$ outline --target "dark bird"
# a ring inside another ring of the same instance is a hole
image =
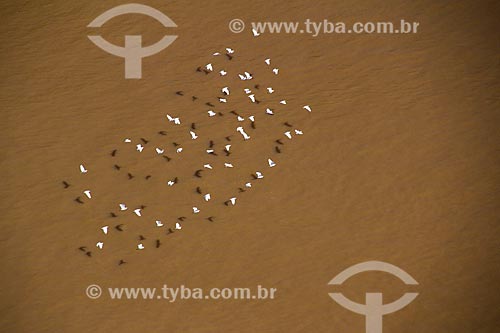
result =
[[[205,219],[209,220],[207,221],[213,222],[214,221],[214,217],[212,216],[209,217]]]
[[[170,228],[168,228],[168,230],[167,234],[170,234],[175,232]]]
[[[282,141],[279,139],[278,138],[275,142],[281,145],[283,145]]]
[[[157,239],[156,242],[156,248],[159,248],[161,244],[159,239]]]
[[[196,124],[194,123],[191,124],[191,129],[194,130],[196,130]]]
[[[79,246],[79,250],[85,252],[86,252],[86,247],[84,246],[80,247]]]
[[[112,218],[116,218],[117,216],[115,213],[111,212],[110,215]]]
[[[196,96],[192,96],[192,100],[193,102],[198,99]]]
[[[87,254],[86,255],[89,257],[93,256],[91,255],[93,254],[89,251],[85,253]]]
[[[240,187],[239,187],[239,192],[241,193],[246,191],[242,188]]]
[[[149,141],[143,138],[140,138],[141,141],[145,144],[147,144]]]
[[[251,123],[251,127],[252,129],[256,129],[255,123],[253,120]]]
[[[233,59],[233,55],[232,57],[231,55],[226,53],[226,55],[228,59],[228,60],[232,60]]]
[[[148,175],[144,178],[147,180],[149,180],[151,177],[151,175]]]
[[[116,230],[121,232],[122,231],[124,230],[122,228],[123,224],[118,224],[120,225],[116,225],[115,228]]]
[[[116,156],[117,149],[116,149],[111,152],[111,156],[114,156],[112,157]]]
[[[171,143],[176,147],[180,146],[181,145],[175,142]]]
[[[172,158],[167,157],[169,156],[163,155],[163,158],[167,160],[168,163],[171,159]]]
[[[130,173],[128,173],[128,178],[129,180],[134,178],[134,176]]]
[[[165,131],[159,131],[158,133],[159,135],[163,135],[163,136],[167,135],[167,132]]]
[[[212,140],[210,140],[209,144],[209,148],[213,148],[214,146],[214,141]]]
[[[281,152],[280,148],[276,146],[275,149],[275,150],[277,153],[281,153]]]
[[[63,184],[65,189],[71,186],[70,185],[70,184],[65,181],[63,181],[62,184]]]
[[[83,204],[83,202],[80,197],[78,197],[73,200],[76,201],[78,203]]]
[[[201,188],[199,186],[198,188],[197,186],[196,191],[198,194],[202,194]]]
[[[197,170],[194,174],[196,177],[201,178],[201,176],[202,178],[201,173],[203,170],[199,169],[200,170]]]
[[[257,84],[255,85],[254,86],[255,89],[259,89],[260,86]]]
[[[288,127],[294,127],[292,125],[287,122],[285,122],[284,125]]]
[[[225,137],[226,141],[231,141],[231,138],[230,140],[231,136],[227,136]]]
[[[139,240],[145,240],[146,238],[144,236],[140,235],[139,236]]]
[[[127,263],[123,260],[120,260],[118,264],[119,265],[125,264]]]
[[[212,103],[208,102],[205,103],[207,106],[214,107],[214,105]]]
[[[114,167],[116,170],[120,170],[122,168],[120,166],[115,164]]]
[[[182,222],[183,221],[187,218],[183,216],[179,217],[178,216],[178,220]]]
[[[185,94],[181,91],[177,91],[176,94],[180,96],[183,96]]]

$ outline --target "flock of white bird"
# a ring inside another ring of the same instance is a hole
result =
[[[236,133],[240,134],[244,141],[250,140],[251,136],[245,131],[244,125],[246,119],[253,123],[256,119],[256,115],[251,115],[245,118],[237,114],[236,118],[240,125],[235,128]],[[105,247],[104,237],[108,234],[109,229],[109,225],[105,225],[99,228],[99,232],[102,235],[96,243],[95,247],[101,250]],[[219,103],[228,103],[228,99],[232,92],[229,86],[225,86],[219,89],[224,97],[219,97]],[[135,149],[138,153],[142,153],[145,149],[145,145],[140,142],[135,144],[131,138],[124,138],[123,143],[127,145],[135,145]],[[235,77],[242,81],[248,81],[253,80],[252,74],[244,70],[243,73],[234,73]],[[165,119],[174,126],[182,124],[181,117],[167,114]],[[251,103],[259,103],[256,99],[256,94],[249,88],[244,88],[244,92]],[[304,133],[299,129],[294,129],[281,134],[290,140],[296,135],[301,135]],[[266,57],[263,61],[270,69],[274,75],[279,75],[279,68],[271,66],[271,59]],[[264,106],[262,117],[272,116],[278,111]],[[218,71],[212,63],[208,63],[203,67],[206,69],[205,73]],[[198,140],[199,136],[194,129],[190,129],[189,134],[192,140]],[[82,175],[93,172],[88,170],[84,164],[80,164],[79,169]],[[255,170],[253,179],[256,180],[264,178],[263,172]],[[227,205],[236,205],[237,197],[231,197],[224,203]],[[117,203],[117,208],[121,211],[127,211],[129,207],[124,203]],[[154,220],[153,226],[160,228],[166,225],[160,220]],[[212,200],[212,194],[206,193],[201,196],[205,202]],[[270,168],[274,167],[278,164],[270,158],[267,158],[267,164]],[[217,73],[221,76],[232,75],[224,69],[220,68]],[[166,150],[161,147],[155,147],[154,150],[158,155],[162,155]],[[83,193],[88,199],[93,199],[91,190],[86,189]],[[142,216],[142,208],[138,208],[131,211],[138,217]],[[208,118],[215,117],[218,113],[211,109],[207,111]],[[199,214],[201,210],[196,205],[192,205],[192,214]],[[173,179],[166,181],[166,186],[173,186],[177,183],[177,179]],[[268,94],[272,94],[276,92],[273,87],[269,86],[264,91]],[[139,242],[136,247],[137,250],[144,250],[146,247],[143,242]],[[235,50],[231,48],[225,48],[226,55],[231,55],[235,53]],[[175,223],[175,230],[181,230],[182,228],[181,221]],[[205,163],[202,168],[212,170],[213,166],[209,163]],[[236,167],[231,163],[225,162],[223,167],[228,168]],[[303,109],[308,112],[313,111],[309,105],[304,105]],[[183,147],[176,147],[176,153],[180,155],[183,151]],[[244,185],[245,188],[252,188],[252,183],[247,181]],[[231,148],[231,144],[226,144],[225,149],[228,153]],[[214,149],[207,149],[206,151],[209,155],[214,153]],[[286,106],[287,101],[283,99],[279,103]],[[252,31],[255,37],[259,36],[258,32]],[[212,55],[216,57],[222,54],[217,52]]]

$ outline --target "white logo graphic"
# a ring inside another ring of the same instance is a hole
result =
[[[388,304],[383,304],[382,293],[366,293],[366,304],[360,304],[352,301],[340,293],[329,293],[330,297],[345,308],[356,313],[361,314],[366,316],[366,333],[382,333],[382,319],[383,315],[389,314],[397,311],[403,308],[413,301],[418,295],[418,293],[405,293],[400,299]],[[399,278],[407,285],[418,285],[418,283],[407,273],[398,267],[388,263],[377,261],[368,261],[350,267],[340,273],[329,282],[330,285],[340,285],[349,278],[357,274],[368,271],[380,271],[389,273]]]
[[[142,58],[150,56],[160,52],[171,44],[178,36],[164,36],[161,40],[154,44],[146,47],[142,47],[142,36],[138,35],[125,35],[125,46],[121,47],[110,43],[98,35],[89,35],[88,38],[97,46],[107,52],[116,56],[125,58],[125,79],[138,79],[142,78]],[[161,23],[164,27],[177,27],[177,25],[168,17],[159,11],[151,7],[140,4],[127,4],[115,7],[103,13],[91,22],[88,26],[93,28],[100,27],[109,20],[115,17],[125,14],[143,14],[152,17]]]

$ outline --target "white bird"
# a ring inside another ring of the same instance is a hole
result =
[[[194,140],[198,138],[198,137],[195,132],[191,131],[190,132],[192,140]]]
[[[84,166],[82,163],[79,167],[82,174],[83,173],[87,173],[88,171]]]
[[[312,111],[309,105],[306,105],[302,107],[307,110],[309,112],[311,112]]]
[[[244,73],[247,80],[251,80],[253,77],[250,75],[251,74],[245,71]]]
[[[241,80],[246,80],[246,77],[244,75],[238,74],[238,75]]]
[[[254,94],[250,94],[252,95],[248,95],[248,96],[253,103],[255,103],[255,99]]]
[[[91,197],[91,191],[90,190],[86,190],[82,192],[90,199]]]
[[[213,71],[213,67],[211,63],[210,63],[205,66],[207,70],[212,71]]]
[[[216,115],[216,113],[214,111],[210,110],[208,112],[209,117],[212,117]]]
[[[260,35],[260,33],[258,33],[256,29],[252,29],[253,36],[256,37]]]
[[[266,114],[273,115],[274,113],[271,109],[267,108],[266,109]]]
[[[209,154],[213,153],[215,151],[212,149],[208,149],[205,151]]]
[[[219,98],[220,103],[227,103],[227,99],[223,98]]]
[[[239,116],[237,116],[237,120],[240,122],[244,121],[245,119],[243,117]]]
[[[125,138],[124,142],[126,143],[130,143],[132,141],[128,138]]]
[[[209,194],[205,194],[204,197],[205,201],[207,201],[207,202],[211,199],[211,195]]]
[[[268,59],[265,59],[265,63],[268,65],[270,65],[270,58],[266,58]]]
[[[138,243],[137,249],[139,250],[143,250],[144,248],[144,246],[141,242],[139,245]]]
[[[239,127],[236,129],[244,138],[244,140],[246,140],[250,139],[250,136],[244,131],[243,127],[239,126],[241,127]]]
[[[295,133],[298,135],[302,135],[304,133],[300,130],[295,129]]]
[[[275,68],[272,70],[275,75],[278,75],[279,69],[277,68]]]
[[[269,167],[273,167],[277,164],[275,162],[270,159],[268,159],[268,160]]]
[[[156,148],[157,155],[158,154],[163,154],[164,153],[164,149]]]
[[[230,92],[228,87],[226,87],[228,86],[224,87],[221,89],[222,93],[227,94],[225,95],[230,95]]]
[[[178,148],[177,148],[176,152],[179,153],[181,153],[183,150],[184,149],[180,147]]]
[[[230,54],[234,53],[234,50],[230,48],[226,48],[227,53]]]
[[[119,206],[121,211],[124,211],[128,209],[126,205],[122,203],[120,203]]]
[[[181,223],[176,222],[175,229],[177,230],[181,230],[182,228],[183,227],[179,224]]]
[[[224,166],[227,168],[233,168],[233,165],[230,163],[224,163]]]
[[[291,133],[292,132],[288,131],[284,133],[285,135],[286,136],[290,139],[292,139]]]
[[[225,70],[222,70],[219,72],[220,76],[224,76],[228,74],[227,73]]]
[[[213,53],[214,56],[218,56],[221,54],[218,52]]]
[[[281,99],[280,104],[286,105],[287,104],[286,100],[282,100]]]
[[[209,164],[204,164],[204,168],[211,169],[213,169],[211,165]]]
[[[197,207],[193,207],[193,213],[196,214],[200,212],[200,211]]]
[[[252,187],[252,184],[249,182],[245,184],[245,187],[250,188]]]
[[[232,205],[236,205],[235,204],[237,198],[236,197],[232,197],[231,199],[230,197],[230,203],[231,201]]]
[[[247,88],[244,89],[244,90],[246,94],[250,94],[251,92],[251,90]]]
[[[256,175],[258,179],[260,179],[264,178],[263,174],[261,172],[257,171],[256,170]]]
[[[268,87],[267,90],[269,94],[272,94],[274,91],[275,90],[271,87]]]
[[[226,150],[229,151],[231,146],[231,144],[227,144],[225,147]]]
[[[105,235],[106,234],[108,233],[108,226],[103,226],[101,229]]]
[[[248,119],[253,122],[255,121],[255,119],[253,115],[251,116],[249,116]]]
[[[169,186],[173,186],[175,183],[175,182],[171,180],[167,182],[168,187]]]
[[[102,249],[103,247],[103,242],[97,242],[96,245],[97,248]]]
[[[181,119],[177,117],[173,119],[174,123],[175,124],[180,125],[181,124],[180,120]]]
[[[139,208],[137,209],[135,209],[134,212],[137,216],[141,217],[142,216],[141,211],[141,209]]]
[[[156,220],[155,222],[157,227],[162,227],[164,225],[160,220]]]
[[[136,146],[136,150],[140,152],[142,152],[144,148],[145,147],[140,144],[137,144]]]
[[[174,120],[174,118],[168,114],[167,115],[167,119],[171,122],[175,121]]]

